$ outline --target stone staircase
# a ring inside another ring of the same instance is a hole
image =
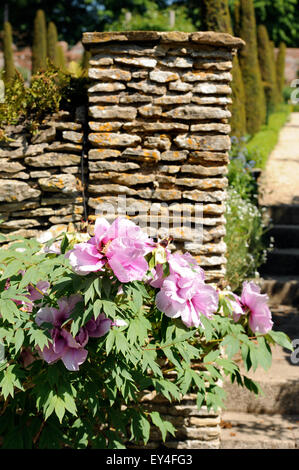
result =
[[[246,374],[260,384],[264,394],[258,397],[235,384],[225,381],[224,388],[227,394],[226,407],[222,414],[221,448],[245,449],[284,449],[299,448],[299,363],[293,365],[290,352],[280,347],[275,347],[273,351],[273,359],[271,368],[266,373],[263,368],[258,368],[255,373],[250,372]],[[271,307],[275,329],[285,332],[292,339],[299,338],[299,310],[289,306]]]
[[[268,294],[273,304],[282,305],[290,305],[299,306],[299,204],[289,205],[272,206],[268,207],[268,213],[272,221],[273,226],[269,232],[269,237],[272,237],[274,241],[274,250],[268,254],[267,263],[261,267],[260,272],[263,279],[262,286],[264,292]]]
[[[248,391],[228,382],[223,385],[227,394],[226,408],[222,415],[222,448],[243,449],[284,449],[299,448],[299,364],[292,363],[290,352],[280,347],[275,347],[273,351],[273,359],[272,366],[268,372],[258,368],[256,372],[245,374],[259,383],[265,395],[257,397]],[[274,325],[274,329],[285,332],[292,340],[299,338],[299,205],[286,205],[267,208],[273,223],[269,234],[274,240],[274,249],[270,254],[266,263],[261,270],[261,279],[262,291],[269,294]]]

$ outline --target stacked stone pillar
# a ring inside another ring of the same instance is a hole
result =
[[[94,220],[98,214],[102,214],[103,202],[116,211],[120,208],[120,196],[126,196],[126,208],[135,208],[126,214],[134,221],[145,224],[151,214],[150,235],[161,238],[165,235],[171,235],[176,249],[190,252],[205,270],[208,281],[219,282],[225,274],[225,207],[227,180],[228,151],[230,147],[230,114],[228,107],[231,103],[232,58],[238,48],[242,46],[243,41],[226,34],[206,32],[187,33],[179,32],[84,33],[83,44],[91,53],[89,76],[93,82],[89,89],[89,142],[91,147],[88,154],[89,176],[89,203],[90,219]],[[174,223],[181,214],[190,215],[191,226],[183,229]],[[172,218],[168,233],[159,225],[169,214]],[[198,225],[203,225],[203,237],[199,238]],[[107,216],[115,217],[113,210],[106,210]]]

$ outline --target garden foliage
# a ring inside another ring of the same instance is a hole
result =
[[[246,42],[246,46],[240,51],[239,55],[245,92],[246,114],[246,123],[247,133],[251,135],[255,134],[265,122],[266,114],[266,105],[260,70],[258,60],[256,26],[255,16],[254,11],[253,0],[239,0],[235,6],[235,21],[234,30],[236,35],[241,37]]]
[[[4,53],[4,80],[7,82],[13,79],[15,75],[15,70],[13,57],[12,42],[12,30],[11,25],[9,22],[5,22],[4,27],[3,45]]]
[[[151,425],[159,427],[163,441],[169,433],[175,435],[174,425],[160,417],[158,412],[146,409],[141,399],[144,392],[153,391],[169,399],[169,406],[190,391],[197,394],[197,405],[217,409],[223,404],[224,392],[219,381],[226,376],[255,393],[260,391],[258,384],[241,371],[234,355],[240,351],[246,371],[262,366],[266,370],[271,366],[271,345],[277,343],[290,349],[290,341],[284,334],[272,330],[271,312],[267,306],[267,296],[260,294],[257,286],[250,282],[244,284],[241,298],[205,283],[203,270],[190,255],[170,254],[166,240],[155,243],[128,219],[117,219],[111,226],[103,219],[97,219],[94,238],[82,233],[68,233],[59,241],[51,240],[45,245],[33,239],[11,241],[0,250],[0,338],[5,354],[0,366],[0,432],[2,448],[125,448],[129,442],[148,442]]]
[[[45,70],[47,65],[47,35],[45,14],[43,10],[39,9],[36,14],[34,22],[34,30],[32,52],[32,73],[34,74],[41,70]]]

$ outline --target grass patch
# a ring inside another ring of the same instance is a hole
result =
[[[246,146],[249,153],[256,162],[256,164],[259,168],[264,169],[266,165],[268,157],[278,142],[279,132],[286,122],[289,116],[292,109],[290,105],[282,105],[280,110],[270,115],[268,124],[262,127],[262,130],[253,136],[249,141]]]

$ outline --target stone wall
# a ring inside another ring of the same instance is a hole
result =
[[[229,107],[231,103],[231,72],[233,55],[243,42],[227,34],[209,33],[189,33],[128,32],[124,33],[83,33],[83,43],[91,52],[89,76],[95,83],[89,88],[89,141],[92,148],[88,153],[89,176],[89,198],[90,218],[94,219],[104,201],[117,207],[118,195],[125,195],[127,207],[134,205],[137,215],[132,211],[131,220],[144,221],[155,203],[165,202],[168,208],[161,208],[161,220],[165,219],[169,206],[176,209],[178,215],[190,211],[192,226],[183,231],[181,227],[170,227],[169,234],[173,237],[176,248],[189,251],[206,271],[208,281],[219,281],[225,274],[225,220],[224,216],[227,181],[226,174],[230,144]],[[196,221],[203,223],[203,240],[197,240],[198,234],[194,228],[196,204],[202,204],[202,215]],[[150,235],[163,237],[163,230],[151,226]]]
[[[198,409],[196,403],[196,394],[191,394],[185,395],[179,403],[170,404],[168,400],[154,391],[143,396],[141,400],[147,412],[157,411],[163,419],[171,422],[177,431],[175,436],[167,434],[166,440],[163,444],[161,433],[155,426],[151,428],[149,443],[146,446],[147,449],[160,449],[164,447],[171,449],[216,449],[220,448],[221,429],[220,425],[221,419],[220,411],[216,412],[210,409],[209,412],[205,406]],[[133,448],[138,449],[145,447],[141,444],[137,444],[127,443],[127,448]]]
[[[54,234],[66,230],[70,222],[78,226],[84,214],[82,190],[82,181],[81,162],[83,145],[82,118],[82,110],[78,109],[77,116],[71,116],[67,111],[62,111],[43,122],[38,132],[32,137],[22,125],[16,126],[9,126],[5,129],[8,140],[0,142],[0,220],[4,221],[0,225],[1,232],[28,237],[33,237],[45,231],[51,227]]]

